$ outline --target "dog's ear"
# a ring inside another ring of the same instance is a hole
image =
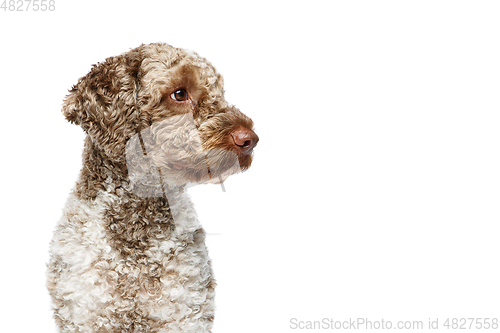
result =
[[[137,78],[142,60],[140,53],[141,46],[117,57],[108,58],[103,62],[93,66],[90,72],[85,76],[79,79],[78,83],[72,87],[64,101],[62,109],[63,114],[68,121],[81,126],[90,138],[93,144],[113,160],[123,160],[126,140],[135,134],[135,125],[137,116],[136,93],[138,82]]]
[[[77,105],[76,90],[77,92],[76,86],[73,86],[71,90],[69,95],[67,95],[64,101],[62,109],[63,114],[68,121],[74,124],[80,125],[80,119],[78,116],[80,112],[79,113]]]

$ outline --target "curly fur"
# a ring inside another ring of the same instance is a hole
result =
[[[241,126],[251,131],[253,124],[249,118],[224,100],[223,78],[208,61],[194,53],[159,43],[144,45],[98,64],[72,88],[63,105],[63,113],[67,120],[81,126],[87,134],[83,156],[83,167],[75,188],[70,195],[51,242],[47,286],[52,298],[55,319],[61,332],[121,332],[210,332],[214,316],[214,279],[204,240],[205,234],[199,223],[191,201],[185,190],[186,184],[196,182],[220,182],[228,176],[251,165],[252,154],[243,154],[231,139],[231,133]],[[188,92],[189,98],[185,101],[172,100],[171,93],[181,88]]]

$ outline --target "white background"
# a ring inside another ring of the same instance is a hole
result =
[[[0,10],[1,52],[1,212],[1,332],[55,332],[44,275],[51,234],[80,169],[84,134],[81,129],[66,122],[59,110],[67,90],[89,71],[91,65],[144,43],[160,41],[194,50],[211,61],[225,77],[226,99],[254,119],[260,139],[252,169],[226,181],[226,194],[216,185],[199,186],[191,190],[201,221],[208,233],[208,245],[218,283],[214,332],[296,332],[290,326],[291,317],[304,322],[332,318],[339,320],[362,317],[372,320],[422,320],[427,324],[428,318],[500,317],[500,155],[500,3],[496,1],[328,1],[284,2],[82,1],[57,1],[54,12],[14,12]]]

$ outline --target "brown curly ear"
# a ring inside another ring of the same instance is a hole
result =
[[[70,89],[70,94],[66,96],[66,97],[63,104],[62,109],[63,114],[68,121],[74,124],[80,125],[80,119],[78,116],[80,113],[78,109],[77,102],[76,94],[75,93],[77,90],[76,86],[73,86],[71,90]]]
[[[119,56],[108,58],[104,62],[94,65],[87,75],[79,79],[78,83],[73,86],[63,103],[62,112],[67,120],[82,127],[90,138],[93,144],[113,160],[123,160],[124,149],[126,140],[135,134],[136,104],[137,75],[142,61],[140,53],[141,46]]]

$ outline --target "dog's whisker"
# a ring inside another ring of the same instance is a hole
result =
[[[225,188],[224,183],[221,177],[219,175],[220,184],[223,192],[226,192]]]

